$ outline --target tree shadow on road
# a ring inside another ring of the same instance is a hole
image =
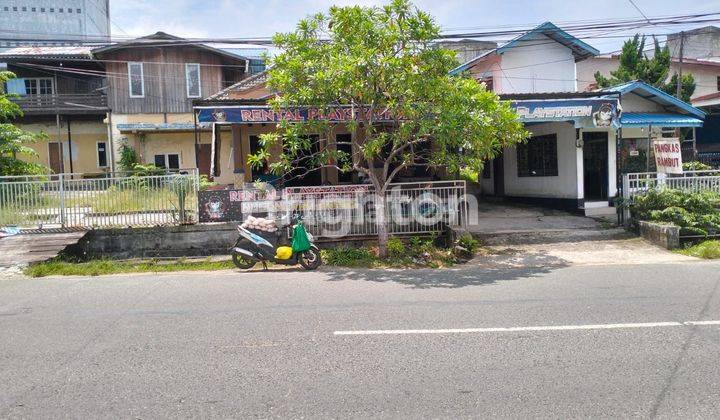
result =
[[[357,269],[326,266],[321,270],[330,277],[330,281],[366,281],[384,283],[392,282],[402,284],[414,289],[445,288],[449,289],[473,286],[491,285],[503,281],[526,279],[542,275],[557,269],[569,266],[567,261],[547,254],[543,252],[525,253],[521,254],[508,249],[506,253],[480,256],[469,262],[450,268],[430,269]]]

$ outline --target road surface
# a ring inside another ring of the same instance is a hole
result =
[[[225,272],[38,279],[4,278],[0,282],[0,418],[69,417],[111,418],[200,417],[603,417],[718,417],[720,406],[720,264],[700,262],[665,264],[446,270],[362,271],[324,269],[315,273],[294,271],[245,273]]]

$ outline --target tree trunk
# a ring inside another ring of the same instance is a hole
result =
[[[376,219],[378,234],[379,258],[387,258],[387,246],[389,233],[388,231],[387,208],[385,193],[384,189],[379,192],[375,203]]]

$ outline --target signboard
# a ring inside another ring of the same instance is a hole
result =
[[[678,138],[661,138],[653,140],[653,148],[657,170],[658,173],[675,174],[683,174],[682,163],[682,155],[680,142]]]
[[[266,212],[270,209],[274,209],[275,200],[277,199],[277,193],[273,190],[267,192],[256,190],[207,190],[198,192],[199,208],[199,222],[218,222],[239,221],[243,221],[243,213],[257,213]]]
[[[576,121],[576,126],[585,127],[602,127],[619,126],[620,118],[620,112],[615,99],[599,98],[589,98],[587,99],[549,100],[520,100],[511,102],[511,106],[518,114],[522,122]]]
[[[325,110],[313,108],[282,109],[277,111],[268,106],[224,106],[219,107],[208,107],[196,108],[199,122],[204,123],[212,122],[219,123],[277,123],[281,121],[300,122],[311,120],[325,120],[336,123],[346,122],[354,120],[354,109],[349,106],[342,106],[330,107]],[[387,110],[379,109],[374,111],[372,115],[375,122],[395,122],[393,115]],[[367,114],[368,120],[371,115]]]

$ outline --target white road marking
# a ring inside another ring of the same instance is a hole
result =
[[[671,327],[694,326],[709,326],[720,325],[720,320],[704,320],[706,321],[664,322],[636,323],[604,324],[573,325],[510,327],[470,328],[440,329],[420,329],[398,330],[378,330],[334,331],[333,335],[385,335],[430,334],[447,334],[480,333],[515,332],[542,331],[563,331],[586,330],[621,329],[646,328]]]

